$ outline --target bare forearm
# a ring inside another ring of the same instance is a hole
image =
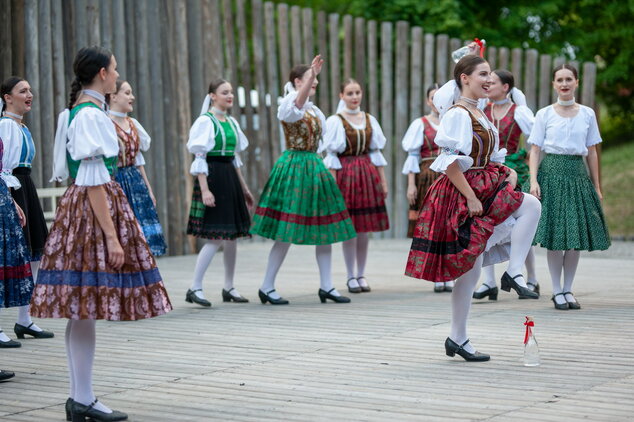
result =
[[[150,192],[152,192],[152,189],[149,181],[147,177],[147,175],[145,171],[144,166],[137,166],[147,187]]]
[[[416,186],[416,174],[414,173],[409,173],[408,176],[408,186]]]
[[[530,179],[531,183],[537,182],[537,175],[539,163],[539,159],[541,154],[541,150],[537,145],[532,145],[531,150],[529,156],[529,165]]]
[[[296,97],[295,103],[296,107],[300,109],[303,107],[307,100],[313,83],[315,79],[315,74],[311,71],[311,76],[302,86],[298,92],[297,99]]]
[[[243,191],[249,191],[249,189],[245,181],[240,168],[239,167],[235,167],[236,172],[238,176]]]
[[[107,237],[116,238],[116,232],[113,221],[111,217],[108,203],[104,186],[100,185],[98,186],[91,186],[87,188],[88,197],[91,207],[99,225]]]
[[[197,175],[197,178],[200,186],[201,192],[205,192],[210,190],[209,189],[207,181],[207,175],[203,173],[201,173]]]
[[[445,173],[448,178],[452,183],[465,198],[470,199],[476,199],[476,195],[471,187],[468,183],[464,175],[459,166],[457,161],[455,161],[449,165]]]
[[[590,147],[588,151],[587,161],[589,169],[590,177],[594,186],[597,191],[600,191],[600,185],[599,168],[598,155],[595,147]]]

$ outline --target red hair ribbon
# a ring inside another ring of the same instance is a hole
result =
[[[486,46],[485,41],[478,38],[475,38],[474,41],[480,48],[480,57],[484,58],[484,54]]]
[[[524,344],[527,344],[528,341],[530,336],[532,335],[532,327],[534,327],[534,321],[532,320],[528,317],[526,317],[526,321],[524,324],[526,327],[524,342]]]

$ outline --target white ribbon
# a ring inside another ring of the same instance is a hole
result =
[[[433,100],[434,105],[439,113],[440,120],[446,112],[460,97],[460,90],[457,85],[454,79],[452,79],[446,83],[439,89],[434,93]]]
[[[53,172],[52,177],[48,182],[61,182],[67,179],[69,175],[69,172],[66,153],[68,124],[70,113],[70,109],[66,109],[59,114],[55,139],[53,157]]]
[[[521,106],[527,106],[526,96],[524,94],[521,90],[515,87],[510,91],[510,95],[511,99],[516,105]]]
[[[336,110],[336,114],[338,114],[345,110],[346,109],[346,105],[343,99],[340,99]]]
[[[296,92],[296,90],[292,83],[289,80],[284,86],[284,96],[285,96],[290,93]]]
[[[209,94],[208,93],[205,97],[201,108],[200,115],[202,115],[208,112],[211,104],[211,98]]]

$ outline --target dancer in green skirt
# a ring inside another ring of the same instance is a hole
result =
[[[553,74],[553,86],[558,95],[557,103],[539,110],[528,143],[532,144],[530,156],[530,193],[542,201],[542,213],[534,242],[548,249],[547,257],[552,283],[554,308],[562,310],[581,308],[572,292],[572,286],[581,251],[606,250],[611,244],[601,205],[602,196],[600,186],[596,145],[602,141],[594,111],[590,108],[576,103],[574,95],[578,84],[577,69],[565,63],[555,68]],[[589,175],[583,163],[586,156]],[[539,163],[541,152],[545,153],[543,161]],[[563,289],[560,281],[563,272]]]
[[[275,278],[291,244],[316,245],[316,257],[320,272],[320,287],[318,295],[322,303],[329,299],[338,303],[349,303],[350,299],[341,295],[333,286],[331,271],[331,244],[347,240],[357,236],[342,196],[334,178],[326,168],[317,152],[325,125],[325,118],[322,112],[308,100],[315,93],[319,75],[324,61],[318,54],[313,60],[311,65],[298,65],[291,70],[289,80],[285,87],[286,95],[279,106],[278,117],[281,121],[286,141],[286,150],[275,164],[260,198],[251,232],[275,241],[270,253],[266,273],[259,294],[261,302],[277,305],[288,304],[275,290]]]

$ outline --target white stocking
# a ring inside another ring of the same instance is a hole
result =
[[[535,263],[535,247],[531,246],[525,261],[525,264],[527,272],[527,281],[535,285],[538,283],[536,276]]]
[[[271,249],[266,270],[264,279],[260,289],[263,293],[268,294],[271,298],[276,299],[281,298],[277,292],[268,293],[275,288],[275,278],[284,260],[291,245],[290,243],[284,242],[276,241]]]
[[[33,330],[39,332],[43,330],[35,324],[33,322],[29,313],[29,304],[24,306],[18,307],[18,316],[17,323],[25,327],[29,327]],[[40,261],[31,261],[30,264],[34,282],[36,281],[39,268]]]
[[[234,278],[236,261],[237,249],[237,242],[234,240],[225,240],[223,244],[223,257],[225,273],[224,289],[229,292],[234,286]],[[230,293],[235,296],[239,296],[239,294],[235,289]]]
[[[476,290],[479,292],[483,292],[491,288],[496,287],[495,272],[494,265],[490,265],[485,267],[482,267],[482,271],[484,275],[484,280],[481,286]]]
[[[580,251],[576,250],[568,250],[564,252],[563,261],[563,267],[564,283],[563,292],[572,292],[572,286],[578,265],[579,260],[580,256]],[[565,300],[569,302],[574,302],[574,297],[570,294],[566,294]]]
[[[74,371],[72,357],[72,353],[70,345],[70,340],[71,332],[73,325],[73,320],[69,320],[65,332],[65,345],[67,357],[69,372],[69,397],[74,400],[75,398],[75,390]]]
[[[467,330],[467,321],[471,305],[472,295],[479,279],[483,259],[481,254],[476,260],[472,269],[457,279],[451,295],[452,309],[451,327],[450,338],[459,345],[463,344],[468,339]],[[475,349],[470,342],[464,346],[464,350],[470,353],[474,353]]]
[[[524,198],[520,207],[513,213],[513,217],[517,220],[511,232],[511,247],[509,263],[507,273],[512,277],[522,273],[523,266],[533,241],[541,213],[541,204],[538,199],[531,195],[524,193]],[[527,287],[526,283],[522,276],[515,279],[519,286]]]
[[[357,277],[359,278],[365,276],[365,269],[366,265],[369,246],[369,238],[368,233],[357,233],[357,254],[356,252],[357,259]]]
[[[317,245],[315,252],[320,274],[320,288],[325,291],[330,293],[335,296],[341,296],[335,289],[331,292],[329,291],[333,289],[332,274],[332,247],[329,243],[328,245]]]
[[[10,339],[4,332],[0,332],[0,341],[6,342],[10,340]],[[0,331],[2,331],[2,329],[0,326]]]
[[[350,288],[354,288],[359,286],[354,272],[355,268],[355,264],[357,259],[357,237],[353,238],[343,242],[342,246],[343,254],[347,272],[347,283]]]
[[[197,258],[195,267],[193,280],[191,288],[199,298],[203,299],[204,297],[201,291],[196,291],[197,290],[202,290],[203,286],[202,285],[205,273],[216,253],[222,244],[223,240],[208,240],[200,251]]]
[[[564,251],[558,250],[547,250],[547,259],[549,270],[551,276],[552,288],[553,294],[555,299],[558,304],[563,304],[566,302],[563,295],[557,295],[558,293],[562,293],[561,281],[560,283],[563,268],[564,260]]]

